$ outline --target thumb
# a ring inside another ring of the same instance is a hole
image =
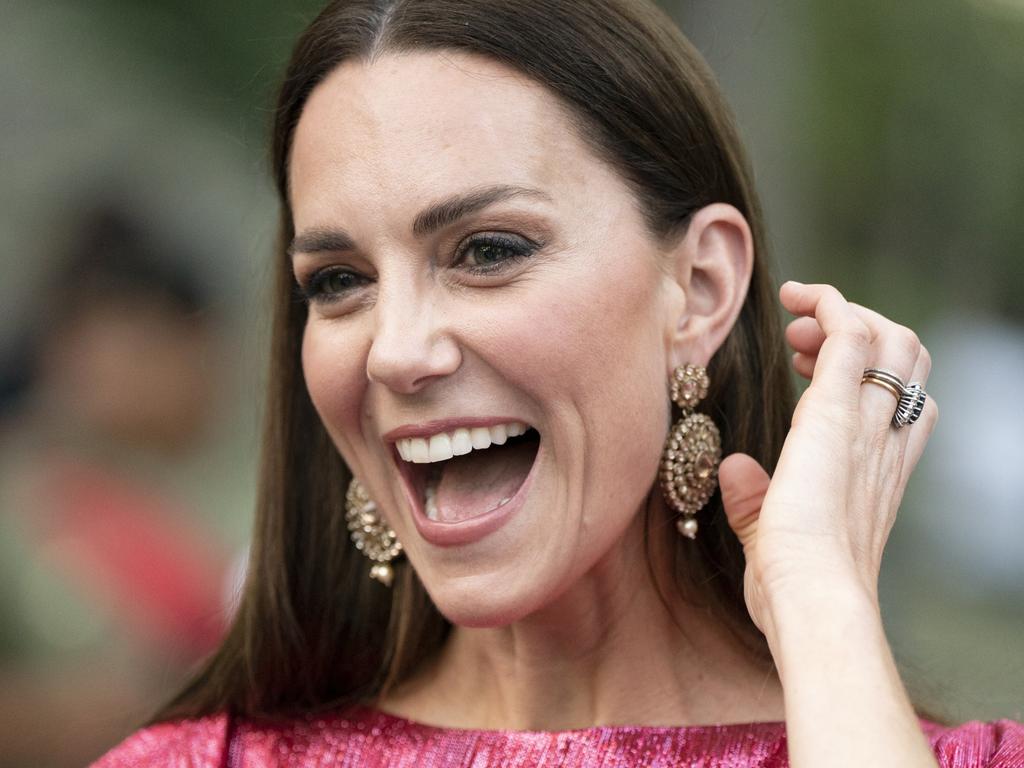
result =
[[[719,481],[725,513],[729,524],[748,554],[755,541],[760,510],[770,481],[769,475],[753,457],[741,453],[734,453],[724,459],[719,468]]]

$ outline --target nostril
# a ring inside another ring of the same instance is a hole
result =
[[[408,339],[393,345],[379,338],[374,340],[367,358],[367,379],[402,394],[414,394],[430,384],[433,380],[447,376],[457,371],[461,364],[462,357],[458,346],[451,337],[428,339],[419,345]]]

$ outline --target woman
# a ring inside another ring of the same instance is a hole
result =
[[[918,718],[899,680],[879,619],[876,572],[900,498],[938,414],[922,389],[931,362],[914,334],[822,285],[784,284],[778,296],[795,318],[786,331],[796,371],[812,380],[795,411],[775,296],[763,254],[762,218],[741,148],[715,84],[698,56],[664,15],[642,0],[554,3],[541,0],[352,0],[332,3],[300,38],[282,88],[274,125],[274,170],[282,207],[267,445],[249,581],[230,637],[195,680],[144,730],[98,764],[287,765],[937,765],[1023,765],[1024,728],[1009,721],[949,728]]]

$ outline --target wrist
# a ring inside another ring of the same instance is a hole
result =
[[[852,576],[844,578],[830,576],[812,575],[779,587],[769,593],[768,598],[769,609],[774,617],[779,614],[795,611],[817,611],[848,610],[878,612],[879,601],[876,590],[870,588],[859,579]]]
[[[769,601],[770,629],[766,636],[781,675],[785,669],[802,660],[806,661],[830,647],[840,646],[850,649],[859,645],[871,646],[873,650],[885,645],[884,631],[877,597],[852,580],[810,580],[799,589],[788,589],[775,592]]]
[[[771,608],[772,634],[768,640],[783,688],[790,753],[793,765],[818,764],[818,759],[832,743],[857,745],[851,765],[878,765],[880,756],[893,756],[898,765],[935,765],[927,741],[922,737],[915,712],[903,684],[885,634],[877,601],[858,585],[843,580],[838,582],[819,581],[811,588],[779,593]],[[829,728],[822,730],[822,714],[828,712]]]
[[[865,604],[876,609],[878,605],[877,574],[867,574],[850,558],[838,553],[824,555],[819,551],[812,554],[802,553],[799,548],[789,551],[775,564],[764,569],[760,575],[761,590],[770,614],[792,610],[827,610],[835,604],[855,608]]]

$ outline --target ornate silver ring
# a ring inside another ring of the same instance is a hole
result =
[[[897,398],[897,405],[891,421],[893,427],[900,428],[912,424],[918,420],[923,412],[927,396],[919,382],[904,384],[901,378],[893,372],[885,369],[873,368],[866,368],[862,377],[862,383],[867,382],[882,386]]]

